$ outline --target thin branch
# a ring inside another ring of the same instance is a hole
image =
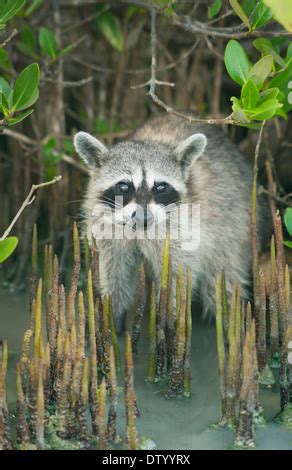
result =
[[[5,129],[4,131],[4,135],[6,135],[19,141],[20,142],[36,147],[38,146],[38,142],[37,141],[30,138],[25,135],[15,131],[13,131],[9,129]],[[90,174],[90,170],[84,165],[80,163],[70,156],[66,154],[62,154],[62,160],[81,171],[85,174],[88,175]],[[42,143],[46,142],[48,139],[48,137],[45,137],[42,141]],[[52,154],[55,154],[54,150]],[[57,156],[57,151],[56,154]]]
[[[259,189],[259,194],[264,194],[269,196],[269,198],[273,199],[273,200],[286,206],[290,205],[289,204],[288,200],[292,198],[292,193],[290,193],[282,197],[276,195],[275,193],[265,189],[263,186],[260,186]]]
[[[32,186],[28,195],[22,204],[19,210],[9,226],[4,233],[0,239],[0,241],[2,241],[7,238],[12,229],[22,213],[26,207],[33,203],[35,199],[35,195],[34,194],[37,189],[48,186],[54,184],[62,179],[62,176],[56,176],[50,181],[42,183],[36,185],[32,185]]]
[[[18,31],[16,30],[18,29],[13,29],[13,30],[9,36],[2,42],[4,43],[0,43],[0,47],[3,48],[14,38]]]
[[[50,77],[44,78],[43,81],[48,82],[56,83],[60,83],[64,88],[74,87],[78,87],[83,86],[91,82],[93,78],[91,77],[93,76],[89,76],[89,77],[82,79],[78,81],[66,81],[58,82],[52,78]]]
[[[173,86],[175,85],[168,82],[164,82],[158,81],[156,77],[157,69],[157,47],[156,24],[156,10],[152,8],[151,13],[151,75],[150,79],[146,82],[142,84],[130,87],[133,89],[150,86],[147,94],[152,100],[155,103],[163,109],[169,114],[171,114],[186,120],[192,123],[220,124],[235,124],[231,114],[224,118],[214,118],[206,119],[198,118],[176,111],[165,103],[157,96],[156,91],[156,86],[160,85]]]

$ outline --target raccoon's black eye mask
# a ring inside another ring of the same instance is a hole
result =
[[[135,194],[135,189],[133,184],[129,181],[125,180],[126,181],[121,181],[112,186],[103,192],[100,198],[100,200],[111,207],[115,207],[116,203],[115,199],[118,197],[122,199],[122,205],[125,206],[132,200]]]
[[[154,186],[151,191],[154,199],[155,203],[160,204],[164,206],[178,202],[180,200],[180,196],[173,186],[165,182],[160,182],[162,183],[155,183]]]

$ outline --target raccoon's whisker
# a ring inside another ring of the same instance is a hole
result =
[[[103,196],[103,197],[99,199],[102,203],[111,203],[111,206],[116,207],[114,206],[122,208],[123,206],[119,203],[105,196]]]
[[[76,200],[68,201],[63,204],[66,205],[74,203],[81,202],[84,200],[82,199],[78,199]]]

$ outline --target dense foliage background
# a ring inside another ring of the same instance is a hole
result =
[[[12,234],[21,240],[11,259],[1,267],[7,281],[22,288],[30,250],[33,223],[37,222],[42,241],[52,243],[62,251],[61,266],[70,247],[72,220],[79,216],[81,199],[88,171],[72,150],[72,136],[76,130],[82,129],[97,135],[107,144],[126,136],[150,116],[161,112],[188,113],[195,119],[202,118],[223,126],[248,158],[253,158],[259,127],[266,121],[263,134],[263,148],[272,174],[268,174],[269,191],[281,210],[291,205],[292,177],[291,153],[292,141],[291,125],[292,91],[292,9],[289,0],[174,1],[160,0],[145,1],[41,0],[0,0],[0,234],[4,232],[33,185],[47,181],[60,174],[63,180],[48,188],[39,190],[34,201],[16,222]]]

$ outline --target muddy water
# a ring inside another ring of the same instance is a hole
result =
[[[140,413],[137,424],[139,435],[151,437],[159,449],[230,449],[233,443],[234,433],[228,430],[215,431],[209,427],[220,419],[220,401],[217,368],[215,325],[201,320],[194,314],[192,360],[192,396],[188,399],[165,400],[158,392],[162,387],[145,382],[147,351],[147,326],[145,321],[140,342],[139,355],[135,362],[135,385]],[[27,297],[0,290],[0,337],[7,338],[10,352],[8,379],[9,406],[13,407],[15,403],[14,370],[19,353],[23,335],[29,324]],[[279,411],[279,394],[277,388],[267,391],[261,391],[262,401],[268,423],[266,428],[256,432],[256,443],[258,449],[287,449],[292,450],[292,434],[271,421]],[[124,435],[124,423],[123,394],[119,395],[119,414],[122,418],[119,424],[120,434]]]

